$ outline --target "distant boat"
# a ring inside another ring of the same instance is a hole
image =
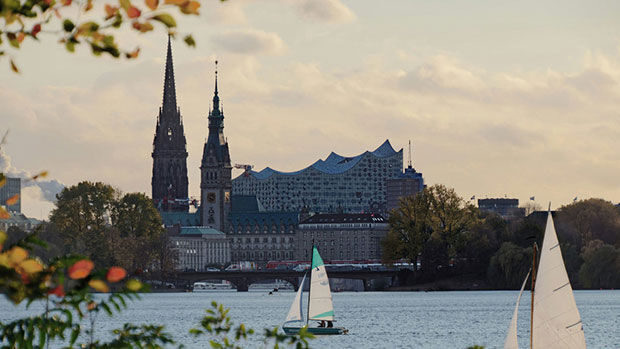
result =
[[[193,292],[200,292],[218,290],[230,290],[233,288],[231,284],[229,282],[223,281],[221,283],[201,282],[195,282],[193,285],[193,289],[192,287]]]
[[[349,331],[342,327],[309,327],[309,321],[334,322],[334,311],[329,282],[323,261],[318,252],[317,248],[313,245],[312,264],[311,262],[312,269],[310,277],[310,286],[308,300],[308,316],[305,321],[305,326],[308,326],[308,332],[317,335],[336,335],[345,334]],[[300,285],[283,326],[283,329],[286,334],[297,334],[303,326],[303,312],[302,307],[303,287],[306,277],[305,274]]]
[[[586,348],[585,338],[579,312],[575,302],[571,285],[566,271],[552,217],[549,211],[542,247],[539,266],[537,272],[535,263],[536,253],[536,248],[533,252],[532,293],[532,301],[530,335],[530,348],[559,349],[577,349]],[[517,336],[517,319],[519,302],[529,276],[529,272],[522,286],[504,345],[504,349],[518,349]]]

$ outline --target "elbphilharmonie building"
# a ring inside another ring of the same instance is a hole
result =
[[[332,152],[326,159],[317,161],[305,168],[294,172],[281,172],[268,167],[258,172],[249,170],[234,179],[232,183],[232,191],[234,195],[255,195],[265,211],[295,211],[355,213],[364,212],[384,212],[386,204],[386,180],[401,176],[403,165],[403,148],[396,152],[387,140],[374,151],[367,151],[357,156],[345,157]]]

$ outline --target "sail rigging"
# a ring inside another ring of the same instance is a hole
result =
[[[318,252],[317,248],[313,246],[312,267],[310,282],[310,291],[308,311],[308,320],[317,320],[334,321],[334,311],[329,282],[324,264],[322,259]]]
[[[294,300],[289,310],[288,314],[284,323],[286,324],[292,322],[303,321],[302,299],[303,293],[303,288],[306,277],[305,273],[300,284]]]
[[[513,314],[509,329],[506,337],[504,345],[504,349],[518,349],[517,328],[518,311],[521,297],[523,293],[525,287],[531,271],[531,269],[526,276],[519,293]]]
[[[571,285],[566,271],[552,217],[549,212],[543,241],[534,294],[533,327],[532,335],[534,348],[569,348],[586,348],[585,338],[579,312],[575,302]]]

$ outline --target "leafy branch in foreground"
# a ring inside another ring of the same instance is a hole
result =
[[[119,48],[114,32],[124,27],[142,33],[153,31],[156,25],[160,25],[174,36],[177,25],[177,20],[170,10],[178,9],[180,15],[198,15],[201,2],[192,0],[166,0],[161,3],[157,0],[146,0],[142,2],[127,0],[110,1],[76,0],[30,0],[26,1],[12,0],[0,0],[0,56],[9,55],[10,68],[15,72],[20,72],[8,48],[19,50],[25,40],[41,41],[44,35],[54,36],[70,52],[74,52],[76,46],[82,44],[88,46],[96,57],[104,53],[116,58],[123,56],[129,59],[138,58],[140,47],[131,50]],[[191,34],[185,34],[184,41],[189,46],[195,46],[195,41]]]

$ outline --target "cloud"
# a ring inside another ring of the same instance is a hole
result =
[[[295,1],[298,10],[301,15],[307,18],[319,21],[340,23],[349,22],[355,20],[356,16],[351,9],[350,9],[339,0],[303,0],[301,1]]]
[[[217,48],[232,53],[249,55],[266,54],[279,54],[284,51],[285,45],[282,39],[276,33],[269,33],[259,30],[250,29],[246,30],[236,30],[223,32],[212,37],[211,41]]]
[[[24,198],[34,199],[33,201],[38,202],[37,207],[44,204],[41,202],[47,202],[43,205],[45,206],[53,205],[56,201],[56,195],[60,193],[64,188],[65,186],[55,179],[47,180],[32,180],[33,174],[26,170],[15,168],[11,163],[11,157],[3,151],[5,150],[0,147],[0,172],[1,172],[10,177],[17,178],[21,178],[22,196]],[[29,206],[28,200],[22,200],[22,209],[28,208]],[[40,213],[37,212],[37,218]]]

